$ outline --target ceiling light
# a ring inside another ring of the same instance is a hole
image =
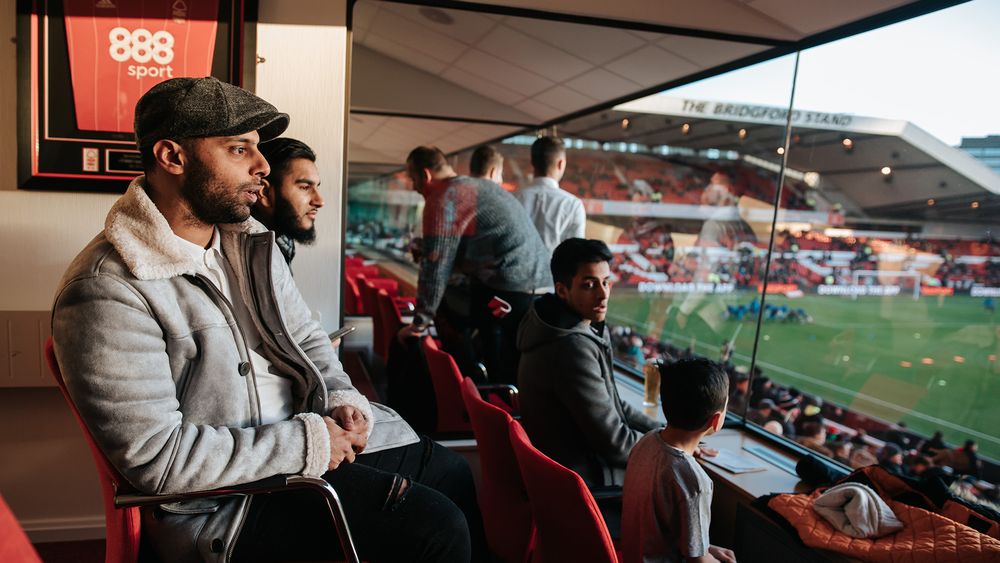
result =
[[[741,140],[742,140],[746,139],[748,135],[748,131],[744,128],[742,128],[738,131],[738,135]]]
[[[842,143],[843,149],[848,153],[852,152],[854,148],[854,143],[852,139],[848,138],[843,138]]]
[[[681,127],[681,131],[683,135],[688,135],[691,131],[691,125],[688,123],[684,123]]]
[[[928,206],[932,206],[935,205],[935,200],[932,198],[927,200],[927,204]]]
[[[976,209],[978,209],[980,205],[978,201],[973,201],[971,204],[971,208]]]
[[[621,122],[621,130],[625,130],[629,129],[630,125],[630,120],[627,118],[623,118]]]
[[[425,18],[436,24],[445,25],[452,25],[454,22],[454,18],[448,13],[440,9],[432,7],[421,7],[418,12]]]
[[[784,147],[778,147],[776,151],[778,155],[784,155],[785,151]]]
[[[883,176],[891,176],[893,172],[891,168],[892,167],[887,166],[883,166],[880,171]]]

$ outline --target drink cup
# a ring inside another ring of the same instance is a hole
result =
[[[644,385],[644,396],[643,407],[654,407],[659,404],[660,384],[660,379],[659,362],[655,361],[649,361],[645,364],[644,371],[645,380]]]

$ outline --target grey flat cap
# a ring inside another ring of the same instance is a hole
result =
[[[196,78],[180,77],[159,83],[144,94],[136,105],[134,128],[138,147],[147,147],[162,139],[181,139],[199,137],[239,135],[257,130],[262,142],[278,137],[289,125],[289,115],[277,111],[274,106],[244,89],[221,81],[214,77]]]

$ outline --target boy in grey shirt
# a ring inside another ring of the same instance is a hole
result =
[[[667,427],[647,433],[633,448],[629,458],[624,481],[622,527],[622,544],[625,563],[680,562],[687,561],[736,563],[732,550],[709,545],[709,530],[713,483],[693,457],[701,439],[720,430],[724,422],[728,395],[728,378],[721,366],[707,359],[689,359],[661,367],[661,398]]]

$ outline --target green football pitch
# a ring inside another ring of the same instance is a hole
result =
[[[987,311],[981,298],[961,297],[862,297],[806,296],[794,299],[772,294],[767,303],[805,309],[814,321],[808,324],[764,321],[758,351],[758,363],[764,374],[780,384],[792,386],[861,413],[892,422],[904,420],[911,429],[927,435],[941,429],[949,443],[956,444],[971,438],[979,442],[980,454],[1000,460],[1000,314]],[[631,326],[644,334],[653,334],[683,349],[693,344],[698,353],[716,359],[721,343],[735,339],[733,360],[737,365],[750,363],[756,322],[723,319],[726,305],[749,304],[758,294],[749,292],[726,295],[682,294],[667,295],[641,294],[629,289],[616,289],[610,301],[608,319],[613,324]]]

